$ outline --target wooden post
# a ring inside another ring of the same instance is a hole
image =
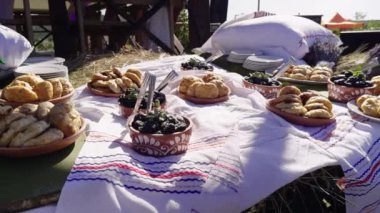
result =
[[[189,37],[190,42],[189,47],[192,48],[200,47],[209,37],[210,35],[210,22],[209,1],[203,0],[189,0],[188,2],[189,20]]]
[[[32,45],[34,45],[34,41],[32,25],[31,12],[30,8],[30,4],[29,0],[23,0],[24,11],[24,15],[26,28],[26,34],[29,41]]]
[[[80,48],[81,55],[82,54],[86,52],[86,42],[84,28],[84,21],[82,4],[80,0],[75,0],[75,7],[77,22],[79,34]]]

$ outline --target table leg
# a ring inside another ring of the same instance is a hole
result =
[[[23,0],[24,12],[25,21],[26,29],[26,34],[29,41],[33,46],[34,44],[34,40],[32,26],[31,12],[30,8],[30,4],[29,0]]]

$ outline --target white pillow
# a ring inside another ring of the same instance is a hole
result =
[[[320,41],[341,45],[341,40],[330,31],[318,24],[308,19],[296,16],[285,16],[275,15],[273,16],[268,16],[252,19],[249,15],[246,20],[233,21],[233,23],[223,24],[213,35],[207,43],[207,41],[202,49],[213,52],[220,50],[225,53],[229,53],[230,51],[244,49],[252,49],[261,50],[266,48],[281,47],[295,57],[301,59],[305,54],[309,52],[309,49],[318,38]]]
[[[17,67],[22,64],[29,55],[33,50],[33,48],[30,43],[25,37],[13,30],[0,24],[0,68],[4,69]]]

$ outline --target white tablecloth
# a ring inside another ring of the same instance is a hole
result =
[[[380,124],[361,118],[353,119],[345,107],[335,105],[333,110],[337,117],[337,123],[324,127],[307,128],[293,125],[265,109],[265,99],[255,91],[241,88],[241,76],[216,69],[225,79],[233,91],[228,101],[213,105],[194,105],[179,98],[176,94],[176,81],[166,89],[168,102],[166,110],[190,117],[195,124],[188,151],[182,155],[160,158],[145,157],[138,154],[129,147],[130,140],[126,124],[126,119],[120,116],[116,99],[90,95],[84,87],[79,88],[75,103],[77,108],[90,124],[88,137],[63,188],[57,207],[55,212],[218,212],[239,212],[262,200],[281,187],[305,174],[330,165],[341,165],[346,176],[345,187],[347,212],[378,212],[380,200]],[[187,57],[179,56],[134,65],[146,71],[151,71],[161,78],[176,66]]]

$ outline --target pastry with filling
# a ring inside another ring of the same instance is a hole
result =
[[[380,102],[376,97],[372,97],[365,100],[362,104],[360,108],[363,112],[365,114],[374,117],[380,117],[380,114],[378,113],[380,104]]]
[[[55,105],[50,102],[42,102],[38,104],[36,113],[36,117],[41,120],[43,120],[47,119],[47,117],[52,107],[53,108],[54,106]]]
[[[0,119],[4,118],[5,116],[12,112],[13,108],[11,107],[13,106],[5,105],[0,104]]]
[[[37,121],[37,120],[34,116],[30,115],[28,115],[11,123],[9,126],[8,130],[3,133],[0,138],[0,146],[8,146],[8,145],[11,141],[15,135],[22,131],[23,131],[31,124]]]
[[[305,107],[308,111],[314,110],[317,109],[321,109],[325,110],[329,112],[329,109],[322,103],[308,103],[310,104],[306,104]]]
[[[126,71],[134,74],[140,79],[142,78],[142,76],[141,71],[138,69],[134,68],[130,68]]]
[[[288,103],[282,102],[277,104],[274,106],[284,112],[295,115],[299,116],[303,116],[307,111],[305,107],[300,103]]]
[[[195,97],[200,98],[209,99],[213,99],[218,97],[219,93],[218,88],[215,84],[211,83],[201,83],[200,85],[195,88]]]
[[[0,134],[4,132],[9,126],[12,122],[22,118],[26,116],[25,114],[18,112],[12,112],[12,113],[6,116],[1,119],[0,120]]]
[[[64,136],[63,132],[58,129],[54,128],[49,128],[49,129],[40,135],[34,138],[27,141],[22,145],[25,146],[34,146],[47,144],[64,138]]]
[[[294,86],[286,86],[282,88],[281,88],[278,94],[278,96],[280,96],[288,94],[300,95],[301,93],[300,89]]]
[[[48,81],[44,81],[37,84],[33,87],[33,91],[36,92],[37,95],[39,100],[41,101],[45,101],[49,100],[53,98],[53,85]]]
[[[14,112],[18,112],[28,115],[34,115],[36,113],[38,106],[37,104],[33,104],[27,103],[25,104],[24,104],[14,109]]]
[[[11,86],[7,87],[3,90],[4,96],[7,101],[13,102],[17,102],[21,103],[26,102],[33,102],[38,100],[38,97],[36,93],[31,89],[27,87],[21,86]]]
[[[331,114],[331,113],[324,109],[314,109],[312,110],[311,110],[305,113],[305,117],[311,118],[326,119],[330,119],[332,117]]]
[[[39,135],[49,128],[50,124],[49,124],[45,121],[42,120],[35,122],[28,126],[23,132],[19,132],[12,140],[9,145],[11,147],[16,147],[21,146],[27,141]]]
[[[115,80],[116,79],[112,79],[112,80],[107,81],[108,86],[110,90],[114,93],[120,94],[122,93],[121,89],[117,84]]]
[[[367,94],[365,94],[363,95],[358,98],[357,97],[356,103],[359,108],[361,108],[362,103],[367,99],[372,97],[374,96]]]
[[[61,103],[57,104],[51,109],[49,114],[48,119],[52,125],[63,132],[65,136],[66,137],[70,136],[78,132],[82,124],[80,114],[74,109],[72,104],[70,103]]]
[[[31,74],[26,74],[28,75],[22,75],[15,78],[15,80],[27,82],[31,87],[33,87],[37,84],[44,81],[41,77]]]
[[[189,86],[196,82],[201,82],[203,81],[199,78],[194,76],[184,76],[180,83],[179,88],[179,92],[184,93],[182,94],[186,94]]]
[[[306,103],[306,105],[313,103],[321,103],[328,108],[328,111],[331,112],[332,110],[332,104],[327,98],[320,96],[313,96],[315,97],[311,97]]]
[[[215,75],[215,74],[211,72],[207,72],[207,74],[202,77],[202,80],[205,82],[210,82],[216,80],[223,81],[223,78],[221,76]]]
[[[124,72],[124,76],[130,79],[139,87],[141,86],[141,79],[135,74],[130,72],[126,72],[125,74]]]
[[[55,78],[54,79],[50,79],[46,80],[48,81],[52,84],[53,88],[53,97],[52,97],[53,99],[58,98],[62,96],[63,88],[63,87],[59,79]]]
[[[62,85],[62,96],[64,96],[71,93],[71,91],[72,93],[74,89],[72,85],[69,80],[68,80],[64,78],[58,78],[60,81]]]

